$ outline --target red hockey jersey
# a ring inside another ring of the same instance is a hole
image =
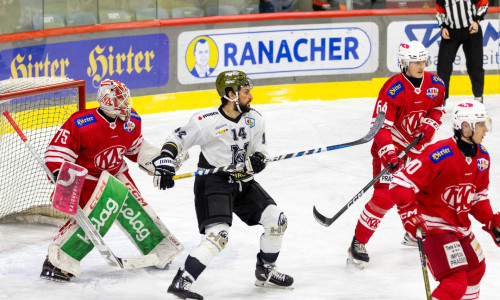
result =
[[[425,71],[420,87],[414,87],[410,81],[401,73],[390,78],[384,85],[380,91],[373,115],[373,121],[380,110],[386,112],[386,118],[383,126],[375,138],[372,148],[372,153],[377,153],[380,148],[391,143],[395,145],[399,152],[414,140],[413,133],[420,125],[425,118],[430,118],[441,124],[440,120],[444,112],[443,104],[445,92],[445,88],[444,83],[439,76]],[[413,154],[418,154],[418,150],[412,149]]]
[[[469,217],[469,212],[478,220],[483,223],[490,219],[493,215],[488,196],[490,161],[489,154],[483,146],[479,145],[476,156],[471,158],[463,156],[453,137],[435,143],[427,147],[422,154],[414,158],[411,163],[396,174],[390,186],[392,198],[399,207],[412,202],[416,204],[422,215],[430,232],[452,231],[460,237],[470,234],[471,223]],[[402,191],[395,193],[397,186],[411,189],[413,193]],[[415,197],[408,199],[408,195],[415,193]]]
[[[97,180],[104,169],[113,175],[124,172],[128,169],[124,156],[135,162],[137,161],[137,155],[143,140],[141,132],[141,119],[133,109],[130,121],[125,122],[118,118],[113,122],[109,122],[96,108],[81,111],[74,113],[63,125],[58,131],[53,138],[44,154],[44,158],[47,166],[51,172],[58,170],[64,161],[69,161],[75,163],[88,169],[87,179]]]

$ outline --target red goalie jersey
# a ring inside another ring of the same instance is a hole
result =
[[[95,108],[81,111],[74,113],[63,125],[56,134],[50,143],[44,155],[46,164],[51,172],[58,170],[64,161],[73,162],[88,169],[88,174],[86,178],[92,180],[97,180],[104,169],[113,175],[124,172],[129,169],[123,157],[125,156],[136,163],[138,152],[143,140],[141,132],[141,119],[136,112],[132,110],[130,121],[126,122],[118,117],[112,122],[105,118],[102,112]]]
[[[388,144],[394,144],[398,153],[414,140],[413,133],[425,118],[433,119],[437,124],[441,124],[440,120],[444,112],[443,104],[445,91],[444,84],[440,77],[431,73],[425,72],[420,87],[414,87],[410,81],[401,73],[390,78],[384,85],[379,94],[377,102],[374,110],[373,119],[375,119],[378,112],[382,111],[386,111],[386,118],[383,126],[375,138],[371,153],[377,154],[379,149]],[[415,154],[420,153],[414,149],[410,150]]]
[[[415,197],[405,197],[407,193],[400,189],[398,193],[390,193],[398,207],[405,205],[407,201],[415,203],[420,211],[430,232],[437,233],[445,231],[454,232],[460,239],[470,234],[471,223],[468,214],[472,214],[479,222],[484,223],[494,217],[488,197],[490,156],[485,148],[479,144],[476,157],[465,157],[461,152],[453,137],[428,146],[421,155],[417,156],[408,166],[396,173],[390,187],[392,189],[398,186],[412,190],[411,193],[415,193]]]

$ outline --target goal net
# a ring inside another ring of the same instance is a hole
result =
[[[23,132],[32,146],[42,157],[49,143],[62,124],[76,111],[85,109],[85,83],[82,79],[77,81],[66,78],[54,77],[39,77],[37,78],[23,78],[0,81],[0,114],[7,110]],[[61,225],[70,216],[51,208],[50,196],[53,190],[53,186],[48,179],[46,174],[6,118],[0,115],[0,223],[44,223],[56,225]]]

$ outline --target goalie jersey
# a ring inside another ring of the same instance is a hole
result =
[[[460,238],[469,235],[471,223],[469,213],[473,215],[477,220],[490,220],[494,215],[488,198],[490,158],[486,149],[479,143],[476,157],[465,157],[461,152],[454,138],[449,138],[430,145],[405,168],[396,173],[389,189],[399,186],[410,189],[415,193],[415,198],[410,200],[415,202],[430,232],[438,233],[444,231],[454,232]],[[407,200],[400,199],[397,194],[392,197],[398,206],[405,205]]]
[[[164,145],[170,144],[175,146],[169,148],[175,157],[178,153],[184,152],[195,145],[201,145],[201,152],[198,167],[204,169],[236,164],[244,162],[246,158],[256,152],[260,152],[267,156],[264,119],[256,110],[252,109],[247,113],[243,113],[238,118],[233,119],[226,115],[221,107],[217,107],[196,113],[190,119],[187,124],[177,129],[169,136],[168,136]]]
[[[123,157],[126,157],[136,163],[139,149],[143,141],[141,130],[141,119],[137,113],[132,109],[130,121],[126,122],[118,117],[112,122],[97,108],[80,111],[74,113],[62,126],[54,136],[44,154],[44,158],[47,166],[51,172],[57,171],[64,161],[72,162],[88,169],[87,179],[97,180],[104,170],[108,171],[111,175],[116,175],[124,172],[129,169]]]

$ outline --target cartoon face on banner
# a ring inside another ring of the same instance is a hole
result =
[[[213,72],[217,65],[218,59],[218,55],[219,57],[217,46],[213,40],[209,37],[205,36],[201,36],[194,39],[189,45],[186,52],[186,65],[189,71],[193,76],[198,78],[202,78],[210,76]]]

